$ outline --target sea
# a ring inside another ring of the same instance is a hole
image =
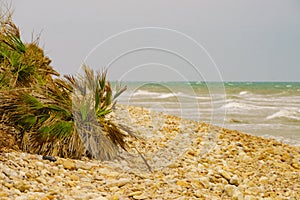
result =
[[[281,142],[296,146],[300,146],[300,82],[125,82],[121,85],[126,85],[127,89],[118,99],[119,103],[128,105],[141,106],[156,111],[170,114],[189,119],[206,122],[226,128],[243,132],[250,134],[267,138],[272,138]]]

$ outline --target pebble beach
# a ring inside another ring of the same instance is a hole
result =
[[[0,152],[0,199],[40,199],[44,200],[65,199],[96,199],[100,200],[137,199],[235,199],[239,200],[282,199],[300,199],[300,146],[294,146],[232,130],[227,129],[199,122],[148,110],[141,107],[118,105],[112,116],[114,120],[131,128],[138,139],[128,139],[128,152],[120,151],[120,158],[112,161],[102,161],[85,158],[78,160],[59,158],[54,162],[42,159],[42,155],[33,155],[2,145]],[[8,131],[0,129],[0,132]]]

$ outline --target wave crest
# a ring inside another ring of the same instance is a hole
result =
[[[171,97],[184,98],[197,99],[208,100],[212,98],[210,97],[206,97],[191,95],[180,92],[173,92],[167,93],[157,92],[153,92],[145,90],[138,90],[131,95],[135,97],[138,96],[145,96],[149,97],[156,99],[154,98],[160,99],[173,98]]]
[[[278,119],[285,119],[291,121],[300,121],[300,113],[298,109],[298,111],[296,110],[281,110],[273,114],[266,117],[267,120]]]

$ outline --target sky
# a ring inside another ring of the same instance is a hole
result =
[[[80,72],[80,67],[84,63],[97,70],[108,68],[109,78],[113,80],[138,81],[300,81],[300,0],[253,0],[249,1],[237,0],[218,1],[214,0],[153,0],[149,1],[143,0],[110,1],[96,0],[81,1],[75,0],[66,0],[62,1],[54,0],[14,0],[12,4],[14,9],[14,21],[21,30],[22,39],[29,42],[40,33],[40,46],[44,48],[46,55],[51,58],[53,67],[62,74],[72,74]]]

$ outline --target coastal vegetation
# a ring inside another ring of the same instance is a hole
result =
[[[38,39],[30,43],[24,43],[21,39],[19,28],[12,21],[11,12],[6,12],[0,16],[0,116],[1,124],[14,130],[16,130],[13,136],[16,143],[21,150],[31,153],[37,154],[57,156],[68,158],[78,158],[85,156],[102,160],[108,160],[116,157],[120,149],[126,149],[125,137],[129,136],[133,136],[130,130],[123,125],[114,123],[109,116],[116,102],[116,98],[127,88],[118,85],[114,91],[106,77],[107,71],[99,72],[95,72],[87,66],[83,66],[84,75],[74,75],[62,76],[50,65],[51,61],[45,54],[43,50],[38,45]]]

